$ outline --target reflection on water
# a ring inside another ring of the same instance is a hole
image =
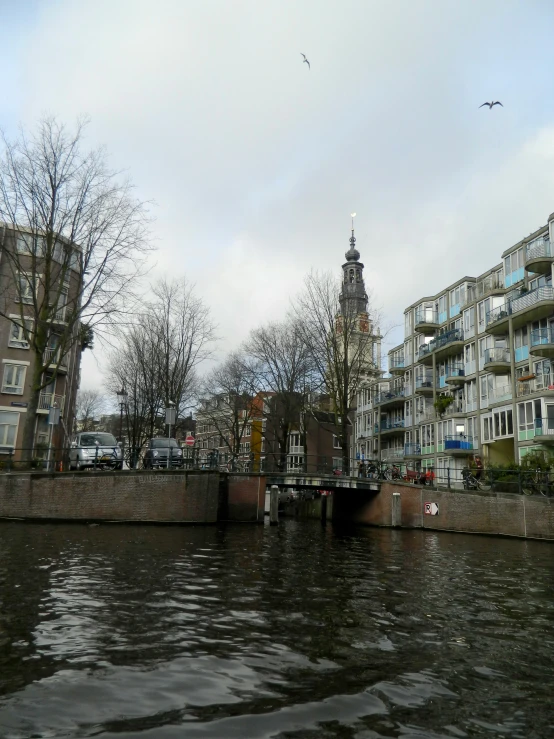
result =
[[[357,739],[388,737],[554,737],[551,687],[554,676],[554,549],[545,543],[422,532],[322,527],[315,523],[286,521],[277,528],[245,526],[223,528],[45,525],[0,522],[0,738],[37,737],[241,737],[351,737]]]

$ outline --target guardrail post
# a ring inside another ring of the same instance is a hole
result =
[[[523,493],[522,488],[522,475],[521,470],[518,470],[518,493],[521,495]]]
[[[14,449],[10,448],[9,452],[8,463],[8,472],[11,472],[13,469],[13,459]]]
[[[392,527],[400,527],[401,523],[401,497],[400,493],[396,492],[392,496],[391,521]]]
[[[279,507],[279,489],[277,485],[272,485],[270,492],[270,525],[277,525],[279,520],[278,505]]]
[[[95,453],[94,467],[95,471],[97,469],[98,457],[98,443],[96,444]]]
[[[450,469],[448,466],[447,471],[447,489],[450,490],[451,488]]]

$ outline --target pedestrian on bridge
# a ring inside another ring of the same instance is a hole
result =
[[[358,477],[361,478],[365,478],[366,476],[366,468],[365,463],[362,459],[359,463],[358,470]]]

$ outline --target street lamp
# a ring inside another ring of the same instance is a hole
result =
[[[123,421],[123,412],[124,408],[127,398],[127,394],[123,386],[122,389],[116,392],[119,399],[120,411],[120,427],[119,432],[120,440],[124,439],[123,438],[123,427],[122,429]]]

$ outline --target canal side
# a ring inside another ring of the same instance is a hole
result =
[[[213,524],[222,521],[263,523],[264,509],[265,477],[260,475],[245,475],[207,471],[143,471],[130,470],[118,472],[42,473],[9,473],[0,475],[0,518],[12,518],[59,521],[107,521],[140,523]]]
[[[501,492],[453,491],[443,491],[402,482],[383,482],[377,495],[354,490],[348,491],[348,495],[338,490],[331,496],[296,502],[284,507],[285,515],[290,515],[364,525],[386,527],[398,526],[407,529],[423,529],[547,540],[554,540],[554,499],[540,496],[527,496]],[[396,519],[394,508],[400,498],[400,523]]]

